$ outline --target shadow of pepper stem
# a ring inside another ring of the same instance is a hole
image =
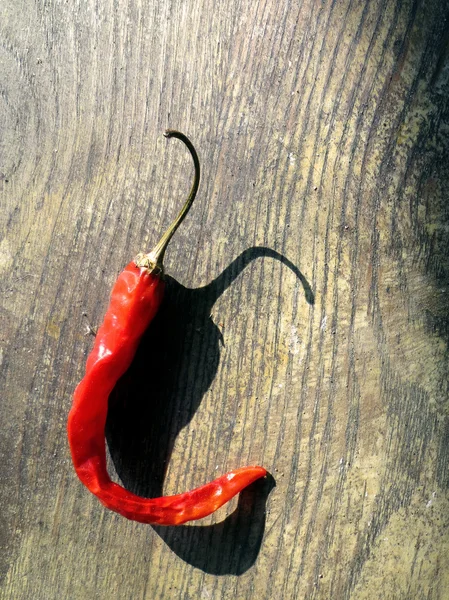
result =
[[[245,250],[226,267],[221,274],[205,286],[191,291],[197,294],[204,294],[208,299],[210,310],[216,301],[235,280],[240,274],[253,260],[263,257],[272,258],[279,261],[290,269],[300,281],[303,287],[307,303],[313,305],[315,300],[313,292],[306,278],[300,270],[287,258],[275,250],[265,247],[252,247]]]

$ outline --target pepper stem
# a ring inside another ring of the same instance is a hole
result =
[[[198,189],[200,178],[200,163],[195,148],[189,139],[182,133],[178,131],[169,129],[164,132],[164,137],[169,138],[173,137],[182,141],[187,147],[193,159],[195,172],[194,179],[190,192],[186,201],[180,212],[174,221],[163,235],[157,244],[151,252],[147,254],[141,253],[137,256],[134,262],[139,267],[144,267],[151,271],[163,272],[163,260],[167,246],[172,237],[187,214],[195,198]]]

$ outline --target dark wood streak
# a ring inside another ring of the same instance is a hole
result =
[[[246,2],[107,0],[72,4],[5,0],[0,21],[1,215],[0,263],[2,310],[0,478],[0,598],[152,598],[428,598],[445,600],[449,570],[449,420],[448,416],[449,150],[448,5],[443,1]],[[265,465],[274,476],[202,523],[167,529],[140,526],[107,512],[76,482],[67,448],[64,422],[91,343],[83,312],[93,326],[100,323],[116,273],[139,251],[151,248],[179,208],[190,183],[190,160],[175,142],[168,144],[161,135],[166,126],[185,130],[198,149],[204,174],[197,201],[167,250],[166,267],[175,286],[159,325],[161,355],[152,331],[119,395],[108,422],[111,467],[126,486],[143,494],[175,493],[201,484],[226,470],[248,463]],[[150,367],[159,361],[161,378]]]

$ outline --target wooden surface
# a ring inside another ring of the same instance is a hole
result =
[[[448,417],[449,175],[449,5],[446,1],[294,2],[87,0],[82,2],[3,0],[0,11],[1,231],[0,253],[2,314],[0,574],[2,599],[349,599],[449,599],[449,421]],[[273,474],[205,521],[177,528],[154,528],[131,522],[107,511],[79,484],[72,467],[65,434],[66,417],[92,341],[86,326],[100,324],[113,281],[121,269],[138,251],[151,248],[179,208],[191,182],[191,162],[180,142],[161,137],[167,125],[190,135],[200,154],[204,174],[196,202],[165,255],[170,277],[166,304],[130,371],[112,396],[107,431],[111,468],[126,486],[142,494],[174,493],[197,486],[232,468],[261,463]]]

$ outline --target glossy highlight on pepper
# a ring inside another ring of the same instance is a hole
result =
[[[130,519],[144,523],[167,525],[176,525],[203,518],[215,511],[250,484],[268,473],[263,467],[243,467],[230,472],[213,481],[191,491],[175,495],[150,499],[135,495],[110,479],[106,466],[105,426],[108,408],[108,399],[118,380],[128,369],[135,355],[141,338],[156,314],[162,301],[165,287],[162,262],[168,243],[190,208],[196,195],[200,178],[200,166],[196,151],[189,139],[183,134],[174,130],[166,130],[164,136],[178,138],[187,146],[193,159],[195,171],[194,181],[188,197],[178,216],[153,250],[149,254],[140,253],[119,275],[112,289],[109,305],[102,324],[97,332],[94,347],[88,358],[84,377],[76,389],[68,419],[68,438],[75,471],[82,482],[106,507]]]

